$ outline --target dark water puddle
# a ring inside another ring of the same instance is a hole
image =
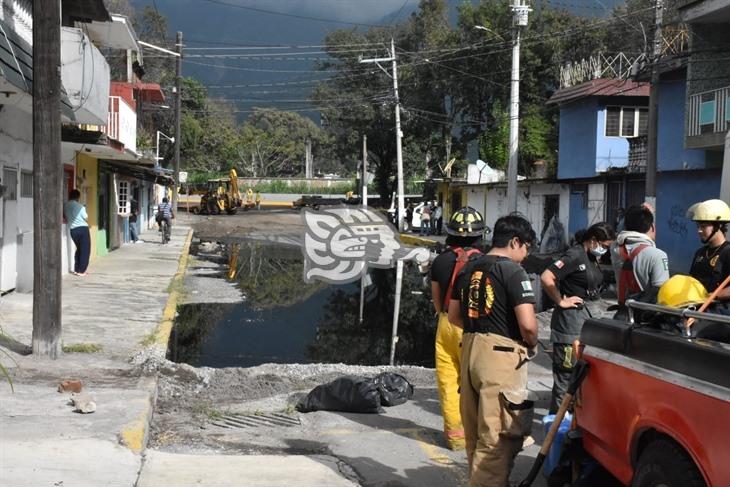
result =
[[[359,321],[360,284],[334,285],[324,283],[304,284],[303,279],[303,262],[300,248],[257,242],[243,242],[238,244],[227,244],[217,256],[198,254],[197,259],[223,261],[227,279],[234,282],[245,297],[244,303],[230,304],[211,303],[180,305],[167,356],[172,360],[198,366],[221,367],[244,367],[267,363],[339,363],[369,365],[386,364],[389,359],[395,287],[395,270],[373,269],[370,275],[372,284],[366,287],[363,323]],[[404,273],[396,357],[398,363],[433,366],[434,342],[436,323],[425,284],[415,265],[407,264]]]

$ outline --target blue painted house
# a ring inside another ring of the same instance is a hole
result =
[[[616,222],[616,209],[643,202],[645,190],[646,140],[648,120],[648,84],[618,79],[598,79],[556,92],[548,103],[560,106],[560,133],[558,167],[558,179],[570,184],[570,203],[569,230],[571,234],[598,221]],[[697,148],[688,142],[686,127],[702,115],[701,109],[688,113],[687,74],[689,61],[686,57],[664,62],[660,69],[657,144],[657,245],[669,254],[671,273],[688,273],[694,251],[701,245],[697,237],[694,223],[686,218],[686,208],[699,201],[719,197],[723,155],[715,147]]]
[[[559,90],[549,100],[548,105],[557,105],[560,110],[559,150],[557,177],[559,181],[570,185],[570,211],[568,229],[570,234],[600,221],[615,222],[618,209],[644,201],[644,174],[648,105],[649,88],[647,84],[621,79],[596,79],[579,85]]]

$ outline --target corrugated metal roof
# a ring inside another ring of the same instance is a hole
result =
[[[648,97],[650,88],[649,83],[637,82],[630,80],[607,78],[603,78],[593,80],[571,87],[559,90],[548,100],[547,104],[562,104],[593,96],[608,97],[606,96],[641,97]]]

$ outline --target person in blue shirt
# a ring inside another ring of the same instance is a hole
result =
[[[80,197],[80,193],[76,188],[70,192],[69,200],[65,207],[64,212],[76,250],[74,258],[74,269],[73,274],[79,276],[86,276],[89,262],[91,242],[88,224],[88,216],[85,208],[79,201]]]

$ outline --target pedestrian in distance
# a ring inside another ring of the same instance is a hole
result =
[[[541,275],[542,288],[555,304],[551,320],[552,365],[554,381],[550,406],[550,414],[555,414],[567,390],[576,359],[572,352],[572,342],[579,338],[584,321],[592,316],[596,316],[599,310],[596,302],[600,299],[600,289],[603,282],[603,276],[598,261],[609,249],[615,238],[613,229],[609,224],[603,222],[592,225],[582,234],[580,242],[570,248],[557,260],[552,263]]]
[[[524,439],[530,434],[534,405],[527,391],[527,364],[536,355],[537,337],[537,322],[534,309],[535,297],[530,280],[520,264],[527,256],[537,236],[527,220],[516,214],[499,218],[494,226],[492,248],[487,254],[469,262],[459,274],[449,305],[448,318],[450,322],[463,328],[461,368],[461,411],[470,476],[469,487],[507,487],[515,456],[522,449]]]
[[[132,243],[136,243],[141,242],[139,239],[137,226],[139,210],[139,206],[136,200],[132,199],[130,203],[129,227],[130,231],[130,239]]]
[[[407,230],[411,230],[412,228],[414,208],[413,203],[409,202],[405,209],[405,220],[407,224]]]
[[[453,214],[447,226],[446,250],[436,257],[431,267],[431,295],[438,320],[435,344],[435,365],[440,404],[444,425],[444,434],[447,445],[451,450],[460,450],[465,448],[464,429],[461,419],[459,394],[462,329],[448,321],[448,307],[456,277],[469,259],[482,254],[477,246],[486,227],[481,214],[472,208],[464,207]]]
[[[259,190],[257,190],[255,194],[255,206],[257,210],[260,210],[261,208],[261,194]]]
[[[442,235],[442,218],[443,214],[441,205],[438,204],[438,202],[434,201],[432,216],[432,235]]]
[[[631,299],[647,302],[656,302],[656,298],[659,288],[669,279],[668,258],[665,252],[657,248],[655,244],[656,234],[654,215],[650,208],[644,205],[637,205],[628,207],[622,217],[623,230],[619,232],[614,243],[611,247],[611,260],[616,280],[619,309],[614,319],[628,319],[628,314],[625,304],[626,300]]]
[[[726,238],[726,234],[730,220],[730,208],[723,200],[713,199],[694,204],[688,209],[687,217],[696,222],[698,236],[703,245],[695,253],[689,273],[693,277],[701,282],[709,293],[715,291],[730,273],[730,245]],[[722,314],[730,314],[730,285],[719,292],[713,305],[713,311]]]
[[[71,273],[78,276],[84,276],[88,275],[87,270],[89,264],[91,241],[88,223],[88,216],[85,207],[79,202],[81,194],[78,189],[73,189],[69,196],[69,200],[65,206],[64,213],[69,227],[72,240],[76,248],[74,259],[74,271]]]
[[[164,228],[167,233],[164,237],[165,242],[169,241],[170,231],[171,231],[172,219],[174,219],[174,212],[170,203],[166,196],[159,205],[157,209],[156,220],[159,226],[159,231],[163,231],[163,227],[162,222],[166,222],[166,226]]]
[[[427,201],[422,208],[421,214],[420,235],[422,236],[426,236],[430,235],[431,215],[431,209]]]

